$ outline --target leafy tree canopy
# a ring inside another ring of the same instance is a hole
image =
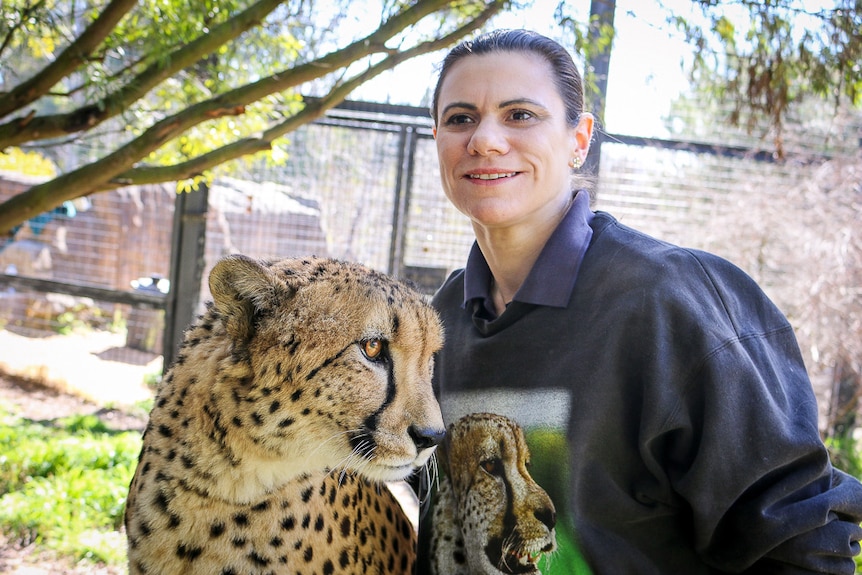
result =
[[[278,140],[340,102],[358,85],[413,57],[445,48],[480,26],[506,6],[507,1],[452,0],[380,0],[380,4],[362,3],[362,13],[356,16],[357,4],[344,0],[328,2],[269,0],[114,0],[5,0],[0,8],[0,150],[15,163],[30,157],[19,149],[37,151],[58,166],[57,174],[0,205],[0,236],[22,222],[73,198],[128,185],[178,181],[187,185],[211,177],[213,169],[235,159],[278,150]],[[380,11],[376,20],[368,9],[374,4]],[[300,94],[316,96],[304,102]]]
[[[799,0],[694,0],[704,15],[705,25],[674,15],[669,18],[686,36],[695,49],[691,73],[693,82],[733,107],[729,118],[733,124],[752,130],[765,120],[774,133],[775,147],[779,156],[783,153],[782,133],[792,106],[812,97],[831,101],[837,110],[844,101],[855,107],[862,107],[862,2],[858,0],[811,1]]]
[[[690,0],[694,10],[681,11],[679,2],[657,0],[666,13],[671,28],[681,31],[693,48],[689,71],[693,87],[715,105],[731,108],[730,123],[750,131],[773,132],[775,149],[779,157],[783,152],[783,133],[786,125],[792,122],[790,111],[797,104],[813,99],[831,102],[836,110],[842,107],[862,107],[862,0]],[[615,0],[591,0],[592,15],[588,22],[571,15],[575,7],[572,2],[559,2],[557,20],[573,37],[573,45],[587,63],[587,89],[595,91],[598,80],[592,76],[589,64],[611,49],[615,30],[607,21],[607,13],[619,8]],[[636,15],[639,9],[636,1],[625,5]],[[601,97],[592,93],[593,101]]]

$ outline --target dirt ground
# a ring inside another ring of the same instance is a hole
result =
[[[147,414],[142,409],[133,409],[105,407],[76,395],[62,392],[39,383],[0,373],[0,404],[11,404],[22,417],[36,421],[52,420],[73,415],[82,415],[95,414],[108,428],[120,431],[131,430],[142,431],[146,423]]]
[[[7,575],[125,575],[127,570],[87,564],[75,564],[71,561],[39,553],[32,547],[21,547],[14,542],[10,542],[0,533],[0,573]]]

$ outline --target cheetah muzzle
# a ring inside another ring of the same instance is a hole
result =
[[[403,510],[382,482],[403,479],[426,464],[446,431],[431,386],[433,356],[443,343],[439,319],[422,295],[395,280],[356,264],[316,258],[259,262],[243,256],[230,256],[217,263],[208,278],[213,301],[187,332],[175,362],[159,387],[145,433],[139,462],[129,490],[125,517],[131,575],[160,574],[410,573],[415,557],[415,533]]]

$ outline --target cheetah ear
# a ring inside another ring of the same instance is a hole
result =
[[[227,332],[233,339],[244,342],[248,341],[254,333],[255,314],[268,306],[268,300],[274,295],[275,282],[273,273],[260,263],[246,256],[237,254],[225,257],[214,266],[209,277],[209,285],[216,308],[225,317]]]

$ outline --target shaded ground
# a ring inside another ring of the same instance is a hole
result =
[[[13,405],[17,413],[23,417],[35,421],[46,421],[69,416],[94,414],[109,428],[115,430],[135,430],[142,431],[146,423],[147,415],[143,410],[124,410],[108,407],[102,407],[97,404],[70,393],[65,393],[28,380],[0,373],[0,403]]]

